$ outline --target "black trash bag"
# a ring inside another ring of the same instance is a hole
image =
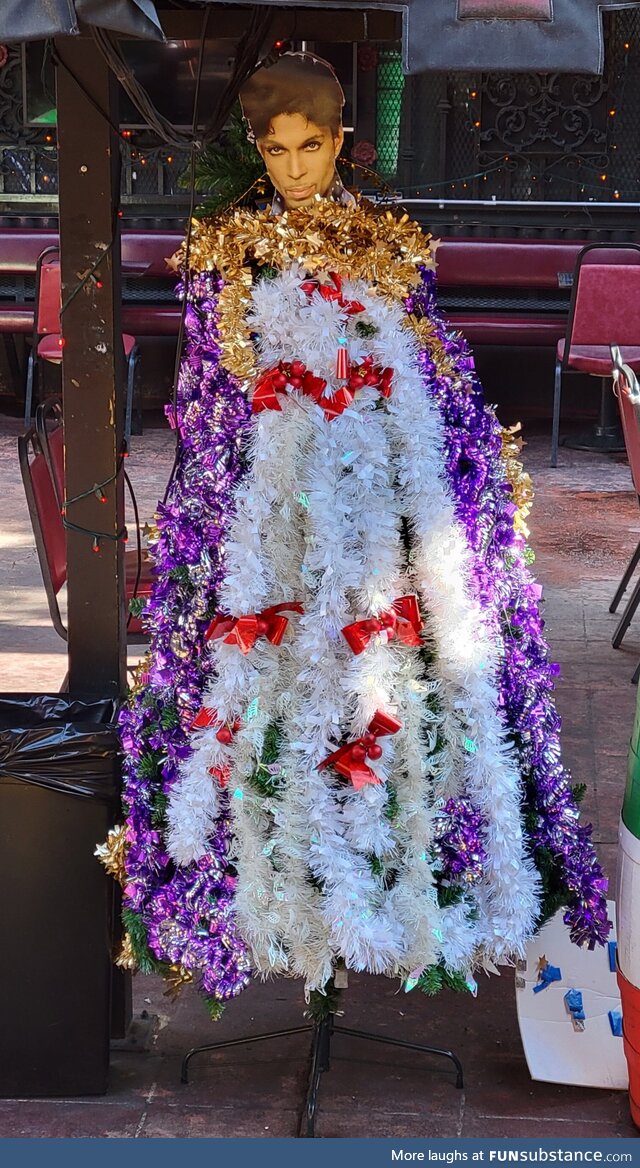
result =
[[[99,798],[109,802],[116,798],[119,790],[119,743],[116,726],[118,705],[115,699],[81,699],[62,694],[7,694],[0,696],[0,779],[13,779],[84,797]]]
[[[95,846],[103,842],[119,816],[120,746],[116,728],[117,700],[58,695],[11,694],[0,696],[0,932],[6,957],[0,971],[0,1097],[72,1096],[101,1094],[107,1090],[113,978],[112,958],[117,927],[116,885],[95,856]]]

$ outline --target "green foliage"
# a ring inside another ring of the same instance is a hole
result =
[[[372,853],[369,857],[369,862],[372,873],[374,877],[383,877],[385,873],[385,867],[379,857]]]
[[[162,757],[158,751],[146,750],[141,756],[138,767],[138,774],[140,778],[150,781],[158,779],[160,761]]]
[[[324,986],[324,992],[316,991],[311,991],[309,1003],[305,1011],[305,1017],[309,1018],[316,1025],[325,1020],[331,1015],[339,1011],[343,991],[336,989],[333,977]]]
[[[180,719],[177,707],[174,702],[167,702],[163,707],[160,714],[160,722],[162,729],[169,731],[178,728],[180,724]]]
[[[204,998],[206,1009],[211,1020],[215,1022],[219,1021],[223,1014],[225,1007],[224,1003],[214,997],[209,995],[205,995]]]
[[[168,803],[168,797],[163,791],[157,791],[153,800],[151,818],[152,826],[156,829],[164,829],[166,826],[166,811]]]
[[[185,586],[191,585],[191,579],[189,567],[185,565],[181,565],[172,568],[169,572],[169,578],[174,581]]]
[[[400,811],[397,789],[393,783],[387,781],[387,790],[388,796],[385,810],[385,814],[389,821],[393,823],[397,820]]]
[[[355,325],[355,331],[358,336],[365,339],[370,338],[377,334],[379,330],[377,326],[370,322],[362,321],[357,321]]]
[[[540,878],[542,892],[539,917],[536,923],[540,927],[555,914],[558,910],[566,905],[569,894],[568,890],[561,876],[561,872],[556,858],[549,848],[535,848],[534,859]]]
[[[150,951],[148,945],[146,928],[140,915],[131,909],[125,908],[122,912],[122,920],[131,942],[131,948],[138,966],[141,972],[147,974],[156,973],[166,977],[170,966],[157,960]]]
[[[464,975],[448,971],[444,966],[436,964],[430,966],[425,969],[418,980],[418,988],[427,995],[435,995],[445,988],[458,992],[470,992]]]
[[[142,597],[134,597],[129,600],[129,612],[132,617],[139,618],[142,614],[146,606],[146,600]]]
[[[570,894],[562,875],[562,869],[557,858],[549,848],[537,847],[532,854],[540,878],[541,890],[540,913],[536,925],[540,927],[555,915],[558,910],[566,906]],[[532,804],[535,797],[535,791],[529,779],[527,792],[528,798],[525,807],[524,821],[525,831],[529,837],[535,837],[539,821],[539,814]],[[571,787],[573,798],[578,806],[586,793],[586,784],[578,783]]]
[[[202,204],[198,206],[195,213],[197,217],[204,217],[218,214],[238,201],[264,173],[264,165],[255,145],[247,140],[247,130],[238,104],[219,140],[208,145],[197,157],[195,168],[195,190],[206,196]],[[188,188],[191,182],[191,167],[180,176],[179,185]]]
[[[438,886],[437,891],[438,903],[441,908],[450,907],[460,903],[464,895],[464,889],[458,885],[449,885],[447,886]]]
[[[281,731],[277,722],[271,722],[265,731],[263,747],[260,760],[251,777],[251,784],[265,797],[270,797],[277,791],[280,776],[271,774],[267,768],[278,761],[280,749]]]
[[[272,280],[278,277],[280,273],[278,269],[268,264],[263,264],[257,268],[256,278],[258,281],[263,280]]]

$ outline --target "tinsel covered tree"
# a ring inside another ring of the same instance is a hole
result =
[[[469,352],[437,312],[433,255],[414,225],[383,212],[328,204],[280,217],[248,210],[195,226],[187,291],[187,345],[178,396],[179,461],[166,502],[159,509],[154,550],[158,580],[145,616],[152,640],[148,660],[123,721],[126,825],[105,850],[123,878],[128,936],[122,960],[161,971],[175,985],[196,978],[214,1015],[257,971],[304,977],[314,1013],[333,1000],[334,973],[344,967],[388,974],[429,993],[473,985],[473,971],[519,955],[538,922],[562,903],[573,940],[591,945],[607,937],[605,883],[561,758],[553,690],[558,670],[550,661],[525,536],[532,489],[519,461],[517,441],[485,406]]]

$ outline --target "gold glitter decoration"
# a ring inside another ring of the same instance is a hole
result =
[[[351,278],[365,280],[384,296],[401,297],[420,280],[416,265],[435,267],[428,236],[405,214],[399,217],[388,210],[382,210],[365,201],[346,206],[327,200],[319,200],[309,206],[287,211],[277,217],[270,212],[239,209],[228,215],[193,222],[189,265],[196,271],[216,269],[228,281],[240,280],[248,285],[247,268],[251,262],[282,269],[297,261],[311,274],[321,271],[343,270],[347,262]]]
[[[124,823],[109,830],[106,841],[95,848],[94,854],[104,866],[108,874],[123,884],[125,875],[124,861],[126,848],[125,833],[126,829]]]
[[[222,365],[242,382],[255,376],[256,366],[256,355],[251,339],[250,330],[246,321],[246,315],[251,305],[251,285],[242,279],[224,284],[219,294],[218,300],[221,358]],[[249,269],[243,270],[250,275]]]
[[[129,692],[132,697],[148,687],[148,677],[151,664],[151,655],[148,651],[133,668]]]
[[[138,964],[134,955],[132,943],[130,935],[126,933],[119,953],[115,960],[115,965],[121,968],[135,972],[138,968]]]
[[[443,343],[438,334],[436,324],[428,316],[418,317],[414,314],[408,314],[404,321],[405,326],[413,331],[417,339],[419,348],[427,351],[434,362],[438,375],[453,378],[459,381],[459,375],[454,358],[447,352]]]
[[[182,966],[178,964],[172,964],[170,967],[170,972],[164,976],[167,987],[164,992],[164,996],[168,997],[171,1001],[175,1001],[183,987],[193,981],[193,974]]]
[[[157,522],[151,523],[146,522],[142,529],[142,536],[146,538],[149,547],[153,546],[160,540],[160,532]],[[156,514],[153,518],[157,521],[160,517]]]
[[[218,310],[222,364],[243,383],[256,375],[256,357],[247,320],[256,265],[282,270],[297,261],[309,275],[332,271],[347,272],[350,278],[364,280],[373,293],[395,301],[403,300],[420,279],[418,264],[435,269],[434,253],[437,243],[405,214],[400,216],[364,201],[345,206],[326,200],[319,200],[311,206],[288,211],[277,217],[268,212],[241,209],[210,219],[194,221],[189,254],[190,267],[195,271],[218,270],[226,282],[218,298]]]
[[[524,444],[521,434],[521,423],[517,424],[509,428],[503,428],[501,432],[502,444],[502,454],[505,464],[507,478],[512,488],[512,500],[518,509],[514,517],[514,529],[526,539],[529,535],[529,530],[525,521],[531,511],[534,498],[534,490],[532,481],[528,473],[524,469],[520,456]]]
[[[186,644],[181,634],[182,633],[175,629],[170,638],[170,647],[175,656],[184,660],[188,658],[190,654],[189,646]]]

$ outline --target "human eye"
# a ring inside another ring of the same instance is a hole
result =
[[[267,153],[271,156],[277,156],[283,154],[283,148],[279,146],[274,145],[267,147]]]
[[[315,151],[319,149],[321,145],[321,142],[317,140],[313,140],[305,144],[305,149],[311,151]]]

